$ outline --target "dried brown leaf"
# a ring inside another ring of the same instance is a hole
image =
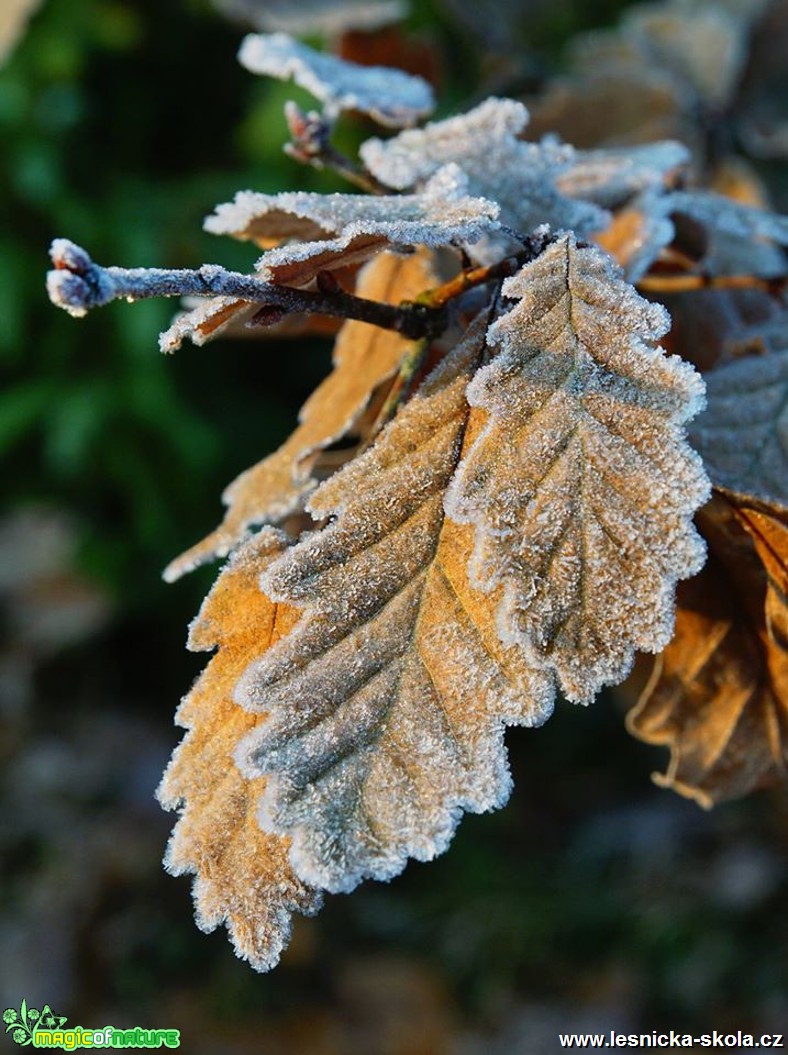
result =
[[[720,365],[706,375],[708,405],[691,428],[691,441],[703,457],[713,484],[788,506],[788,314],[782,312],[769,322],[740,335],[736,343],[741,349],[752,353]]]
[[[490,328],[489,338],[502,352],[478,373],[468,389],[468,399],[486,421],[483,430],[465,457],[446,497],[448,516],[475,527],[476,541],[471,567],[472,582],[480,589],[504,589],[498,627],[505,642],[522,644],[531,663],[554,671],[568,698],[586,703],[602,685],[620,681],[631,667],[635,650],[660,651],[671,637],[675,581],[698,572],[705,552],[690,519],[709,491],[701,460],[687,445],[682,424],[702,406],[703,384],[693,369],[652,343],[667,330],[669,319],[662,306],[647,303],[620,279],[610,259],[595,248],[578,248],[572,235],[560,239],[503,285],[503,294],[517,303]]]
[[[662,786],[669,787],[707,807],[785,778],[788,759],[788,594],[788,509],[768,506],[738,495],[717,493],[697,518],[711,550],[709,562],[700,575],[679,587],[675,637],[657,661],[650,683],[626,721],[630,732],[645,742],[671,748],[671,759],[667,772],[654,778]]]
[[[485,320],[477,319],[461,342],[381,434],[373,447],[321,486],[309,504],[314,517],[333,517],[328,526],[306,537],[268,568],[264,587],[274,596],[305,608],[299,625],[244,674],[236,697],[244,706],[269,714],[268,721],[247,738],[243,753],[248,775],[269,775],[260,815],[265,826],[292,836],[291,860],[298,875],[307,882],[334,891],[351,890],[363,877],[388,878],[400,872],[409,856],[427,860],[445,850],[463,810],[481,812],[502,805],[511,786],[503,743],[503,723],[538,724],[548,716],[554,695],[552,677],[529,669],[518,649],[501,645],[494,621],[498,597],[473,592],[466,576],[472,533],[444,519],[443,494],[467,442],[468,408],[464,388],[485,351]]]
[[[328,446],[351,430],[364,412],[377,387],[393,376],[410,343],[399,335],[355,320],[344,323],[335,343],[333,371],[306,402],[300,413],[300,425],[278,451],[240,475],[226,490],[222,498],[229,508],[220,527],[169,565],[164,577],[171,582],[196,566],[229,553],[252,525],[267,522],[279,522],[302,506],[306,496],[317,484],[310,474],[314,453]],[[357,294],[391,304],[410,299],[435,284],[429,251],[424,250],[406,257],[385,252],[368,263],[358,277]]]
[[[221,573],[190,630],[189,647],[195,651],[218,649],[175,717],[189,731],[175,752],[157,794],[166,809],[183,808],[168,847],[164,863],[172,874],[195,873],[193,892],[198,926],[208,931],[225,922],[238,955],[261,971],[274,967],[289,936],[291,913],[313,914],[320,907],[320,895],[297,879],[288,862],[289,841],[261,831],[257,821],[257,803],[266,778],[247,780],[240,773],[233,758],[239,741],[266,718],[245,711],[232,701],[236,681],[250,663],[290,629],[298,613],[270,601],[259,588],[259,574],[284,548],[281,534],[267,528],[245,545]]]

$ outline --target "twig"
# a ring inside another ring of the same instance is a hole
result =
[[[377,195],[390,194],[391,190],[337,149],[330,141],[332,126],[324,114],[313,111],[305,112],[293,101],[287,101],[284,111],[292,141],[284,146],[285,153],[295,160],[319,169],[330,168],[351,183],[368,193]]]
[[[641,292],[660,293],[690,292],[706,289],[755,289],[762,290],[772,295],[777,296],[784,292],[788,283],[788,278],[782,276],[769,279],[751,275],[732,275],[712,276],[704,273],[669,275],[654,274],[643,277],[636,282],[637,287]]]
[[[77,317],[83,316],[91,309],[121,298],[131,301],[159,296],[176,297],[188,295],[233,297],[271,310],[260,313],[259,321],[264,324],[280,320],[283,313],[315,314],[353,319],[398,332],[410,339],[438,336],[446,327],[446,309],[441,305],[405,302],[393,305],[358,297],[336,286],[330,292],[305,290],[258,280],[250,276],[226,270],[216,265],[204,265],[197,270],[133,269],[102,267],[94,263],[84,249],[65,239],[57,239],[52,243],[51,258],[56,268],[47,275],[47,289],[52,302]]]

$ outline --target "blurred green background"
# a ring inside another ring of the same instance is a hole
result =
[[[77,322],[49,305],[44,289],[48,244],[55,235],[73,239],[104,265],[191,267],[207,261],[248,269],[257,251],[201,232],[202,217],[237,190],[336,189],[339,184],[284,157],[283,101],[301,93],[250,76],[234,59],[244,27],[224,18],[205,0],[46,0],[0,73],[0,432],[5,510],[0,526],[0,596],[4,635],[0,662],[5,876],[0,903],[3,1007],[49,1003],[72,1024],[175,1026],[187,1052],[528,1052],[553,1052],[557,1030],[684,1028],[777,1028],[788,1023],[785,952],[788,947],[788,801],[777,791],[708,814],[648,782],[664,755],[631,741],[622,728],[622,701],[609,697],[588,711],[563,705],[544,730],[509,732],[516,791],[506,811],[465,820],[448,854],[430,866],[411,864],[399,880],[331,899],[316,920],[297,920],[294,943],[275,973],[260,977],[235,958],[223,932],[204,937],[193,926],[187,880],[165,877],[159,863],[172,820],[152,800],[159,774],[179,736],[170,716],[204,661],[184,651],[185,628],[216,573],[208,568],[169,588],[158,577],[165,563],[216,525],[224,484],[283,440],[300,404],[327,369],[331,348],[324,342],[220,341],[163,358],[155,343],[177,306],[171,302],[116,304]],[[522,2],[499,5],[484,38],[461,3],[419,4],[405,32],[435,50],[442,114],[469,104],[490,84],[531,93],[556,69],[571,34],[615,19],[624,4]],[[349,144],[371,131],[349,120],[340,132]]]

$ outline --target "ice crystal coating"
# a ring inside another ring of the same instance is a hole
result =
[[[285,80],[291,79],[323,102],[326,114],[331,117],[343,111],[358,111],[369,115],[384,126],[400,128],[412,125],[432,113],[435,105],[430,85],[421,78],[391,68],[372,66],[361,66],[315,50],[283,33],[251,34],[243,40],[239,54],[239,61],[252,72]]]
[[[343,324],[334,348],[334,369],[301,408],[299,426],[280,449],[240,475],[225,491],[222,499],[229,507],[221,526],[169,565],[164,578],[171,582],[198,565],[229,553],[253,525],[268,522],[277,523],[302,507],[305,498],[317,484],[310,474],[314,453],[340,439],[356,426],[378,387],[393,375],[410,343],[397,333],[352,320]],[[385,252],[368,263],[358,276],[357,294],[389,303],[411,299],[435,283],[428,252],[423,250],[406,258]]]
[[[217,6],[232,16],[246,21],[260,30],[298,34],[317,33],[331,36],[350,30],[372,31],[401,20],[407,16],[407,5],[401,0],[330,0],[300,0],[296,5],[290,0],[214,0]]]
[[[528,123],[528,112],[522,104],[510,99],[490,98],[466,114],[403,132],[386,142],[373,138],[363,144],[360,153],[365,165],[381,182],[395,189],[409,188],[427,179],[444,164],[457,163],[467,175],[469,192],[499,203],[501,223],[524,233],[546,222],[556,229],[572,229],[581,236],[603,228],[609,219],[608,214],[593,204],[576,200],[559,192],[556,182],[560,174],[573,164],[574,152],[570,146],[547,140],[540,144],[524,142],[518,137]],[[486,262],[501,254],[501,241],[499,237],[481,253],[477,249],[474,255]]]
[[[788,506],[788,334],[788,313],[783,312],[765,326],[756,327],[736,341],[739,346],[757,353],[722,364],[705,375],[707,390],[707,407],[690,428],[690,439],[703,458],[712,481],[715,485]]]
[[[219,648],[176,714],[176,721],[189,730],[169,764],[156,795],[166,809],[183,808],[168,845],[164,864],[172,874],[195,873],[193,892],[198,926],[208,932],[225,922],[238,955],[260,971],[274,967],[290,934],[292,912],[312,914],[320,908],[320,894],[297,879],[288,862],[289,841],[260,831],[256,818],[256,803],[266,780],[242,778],[232,758],[238,741],[264,718],[241,709],[232,700],[233,687],[246,666],[292,625],[296,614],[270,601],[259,589],[259,574],[283,549],[283,535],[267,528],[242,548],[219,576],[190,629],[189,646],[194,652]]]
[[[788,680],[788,606],[788,514],[784,508],[764,506],[741,497],[717,494],[698,516],[699,526],[712,542],[713,554],[700,575],[679,587],[675,637],[657,661],[651,680],[627,720],[628,731],[647,743],[670,747],[671,757],[667,772],[654,778],[657,783],[693,799],[705,808],[784,779],[788,760],[788,708],[785,703]]]
[[[238,193],[233,203],[223,204],[205,222],[205,229],[216,234],[226,234],[264,246],[295,239],[268,251],[257,263],[259,279],[293,285],[305,285],[320,271],[364,260],[387,246],[443,246],[455,241],[475,242],[486,232],[498,230],[499,205],[480,197],[469,197],[467,178],[457,166],[448,164],[435,173],[419,194],[383,196],[289,192],[271,195],[247,191]]]
[[[556,186],[563,194],[593,202],[605,208],[615,208],[647,191],[666,188],[690,160],[690,153],[683,144],[673,141],[664,141],[638,146],[601,149],[575,152],[571,166],[557,176]]]
[[[621,278],[609,258],[594,248],[578,248],[572,235],[560,239],[503,285],[503,295],[518,302],[489,329],[489,340],[501,353],[478,373],[468,388],[469,402],[487,415],[484,427],[463,461],[445,499],[450,518],[474,526],[476,541],[471,567],[472,583],[482,590],[504,589],[499,628],[505,641],[522,643],[531,662],[555,671],[566,696],[587,702],[603,684],[620,681],[629,671],[635,650],[659,651],[669,640],[673,625],[673,596],[675,581],[698,572],[706,551],[691,523],[692,514],[710,493],[701,461],[685,442],[682,424],[703,406],[703,383],[692,367],[651,344],[669,328],[665,308],[643,301]]]
[[[268,775],[260,816],[262,827],[292,836],[291,863],[303,881],[333,891],[348,891],[366,876],[385,880],[400,872],[409,856],[429,860],[446,848],[463,810],[481,812],[503,805],[511,784],[503,742],[503,723],[539,724],[550,714],[554,679],[528,668],[519,649],[502,646],[495,629],[495,598],[473,592],[466,581],[471,532],[444,519],[442,496],[461,455],[468,418],[465,387],[483,352],[485,322],[477,320],[463,341],[387,427],[373,447],[323,484],[309,504],[315,518],[334,517],[327,527],[308,536],[268,568],[263,587],[274,597],[305,608],[301,622],[242,677],[236,696],[241,704],[270,717],[243,746],[238,758],[248,776]]]
[[[754,239],[767,239],[784,246],[788,244],[788,217],[736,201],[728,197],[709,191],[674,192],[668,199],[671,212],[686,214],[709,228],[747,240]]]

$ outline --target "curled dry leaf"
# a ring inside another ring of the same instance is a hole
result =
[[[540,724],[551,711],[553,678],[529,668],[518,649],[502,646],[495,627],[496,596],[474,593],[466,579],[471,532],[444,519],[443,494],[467,443],[468,408],[464,388],[485,352],[485,321],[478,318],[465,337],[367,451],[322,485],[309,504],[316,518],[333,517],[328,526],[308,536],[269,567],[263,582],[271,596],[305,608],[298,626],[245,672],[235,696],[244,706],[270,716],[243,745],[244,770],[250,778],[265,774],[268,781],[260,812],[263,826],[292,836],[291,862],[301,879],[332,891],[350,891],[363,877],[390,878],[403,868],[408,856],[429,860],[446,848],[463,810],[479,812],[499,807],[508,796],[511,784],[503,742],[503,723]]]
[[[387,67],[362,66],[315,50],[283,33],[249,35],[243,40],[238,59],[250,72],[293,81],[322,101],[327,116],[335,116],[344,111],[357,111],[371,116],[382,125],[400,128],[412,125],[432,113],[435,103],[431,87],[424,79]]]
[[[223,204],[205,221],[205,229],[216,234],[227,234],[265,247],[275,245],[257,262],[258,277],[263,281],[300,286],[308,284],[319,272],[364,261],[389,246],[444,246],[456,241],[475,242],[485,233],[498,229],[499,205],[483,198],[468,196],[468,181],[458,166],[449,164],[436,171],[420,193],[388,196],[294,192],[269,195],[247,191],[238,193],[233,203]]]
[[[238,955],[262,971],[275,966],[290,934],[292,913],[314,914],[320,906],[320,895],[296,878],[288,862],[288,840],[262,832],[257,822],[257,803],[266,779],[244,779],[233,761],[238,741],[266,717],[246,712],[233,703],[233,687],[248,664],[289,631],[298,613],[270,601],[259,589],[259,574],[283,549],[283,535],[267,528],[242,547],[221,574],[190,629],[189,646],[193,651],[219,649],[179,709],[175,719],[189,730],[174,754],[157,793],[165,809],[183,809],[168,846],[165,863],[172,874],[195,873],[194,894],[197,923],[208,931],[225,922]]]
[[[411,343],[393,331],[383,330],[362,322],[350,321],[343,324],[334,348],[334,368],[301,409],[299,426],[279,450],[242,474],[225,491],[223,499],[229,508],[220,527],[169,565],[164,576],[170,582],[203,563],[230,553],[252,525],[268,522],[278,523],[302,507],[306,496],[317,485],[310,473],[313,455],[345,435],[360,419],[378,387],[392,377]],[[358,276],[357,294],[389,303],[412,299],[435,283],[428,251],[422,250],[407,257],[384,252],[368,263]]]
[[[664,190],[673,186],[690,161],[690,153],[683,144],[669,140],[633,147],[575,151],[571,167],[557,176],[556,185],[561,192],[570,196],[591,201],[607,209],[617,208],[648,191]]]
[[[372,138],[362,145],[360,154],[367,167],[384,185],[399,189],[410,188],[429,178],[446,163],[457,163],[468,178],[468,191],[499,203],[501,223],[527,234],[535,227],[546,223],[557,229],[571,228],[580,235],[604,228],[609,218],[607,213],[590,203],[571,198],[557,190],[558,175],[572,165],[575,153],[571,147],[549,140],[539,144],[523,142],[519,137],[528,122],[528,112],[522,104],[510,99],[490,98],[466,114],[403,132],[386,142]],[[509,243],[500,237],[484,241],[472,253],[485,264],[500,256]]]
[[[690,435],[693,444],[703,457],[712,481],[715,485],[788,506],[788,341],[788,314],[784,311],[769,322],[752,328],[740,336],[736,344],[741,351],[751,353],[722,364],[706,375],[708,407],[693,424]]]
[[[571,234],[560,239],[503,285],[503,295],[518,302],[490,328],[489,338],[502,352],[478,373],[468,389],[468,399],[486,418],[484,428],[469,450],[446,496],[448,516],[475,527],[471,582],[482,590],[504,590],[498,629],[506,642],[522,644],[532,664],[554,670],[569,699],[588,702],[602,685],[621,680],[631,667],[635,650],[660,651],[672,633],[674,583],[699,571],[706,552],[690,521],[695,510],[708,496],[708,484],[700,459],[687,445],[682,426],[703,404],[703,384],[693,369],[652,344],[670,325],[663,307],[645,302],[618,277],[610,260],[594,248],[578,248]]]
[[[710,546],[710,560],[700,575],[679,587],[675,637],[657,661],[651,681],[627,721],[629,732],[645,742],[670,748],[671,758],[667,772],[654,780],[708,807],[787,777],[788,747],[788,510],[729,493],[717,493],[698,516],[698,523]]]

